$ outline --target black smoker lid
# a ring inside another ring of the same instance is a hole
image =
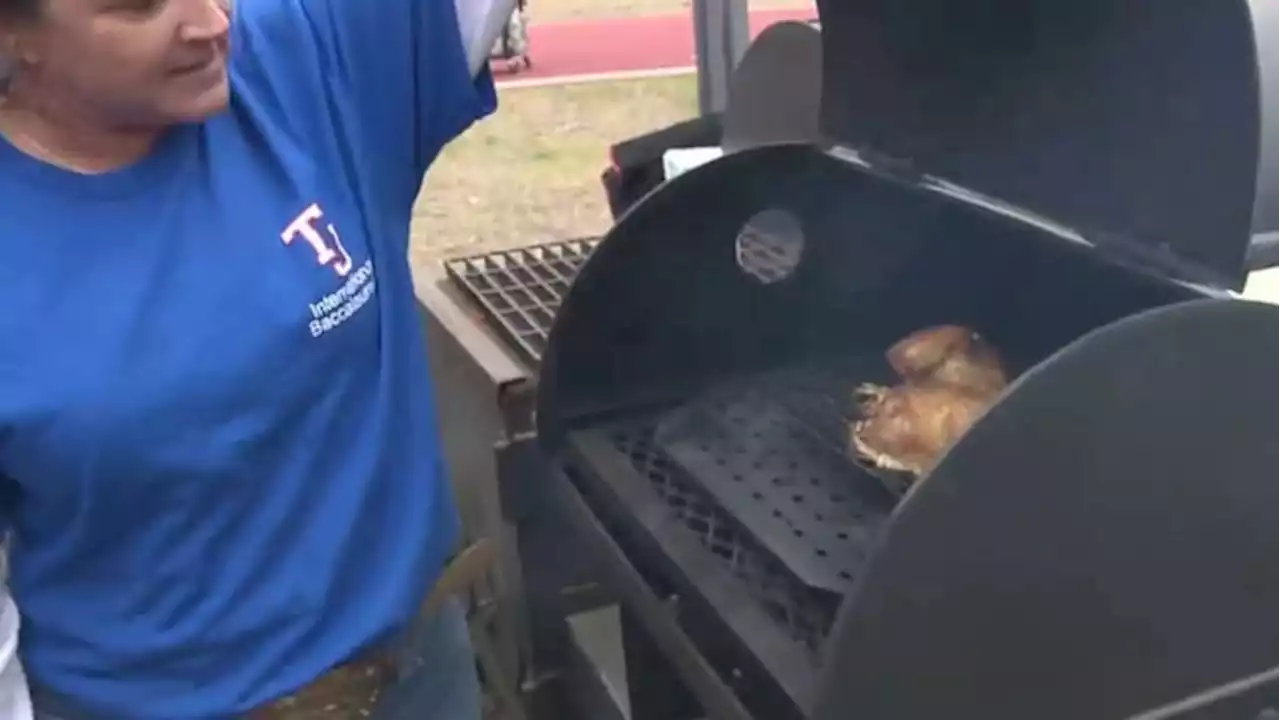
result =
[[[819,123],[822,87],[822,43],[820,30],[808,22],[787,21],[775,23],[764,29],[752,42],[735,68],[730,79],[727,104],[723,117],[724,130],[721,145],[726,153],[767,144],[791,142],[817,142],[821,137]]]
[[[1250,231],[1266,231],[1253,219],[1276,216],[1275,97],[1275,0],[818,0],[824,55],[823,132],[829,140],[869,154],[910,162],[911,168],[1032,211],[1073,228],[1101,245],[1110,240],[1192,264],[1215,284],[1240,288]]]

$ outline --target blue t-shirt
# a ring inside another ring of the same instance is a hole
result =
[[[103,716],[173,720],[226,717],[302,686],[362,648],[406,626],[457,540],[458,522],[442,463],[422,331],[406,256],[411,209],[425,170],[443,145],[497,105],[491,78],[468,73],[453,0],[236,0],[232,34],[232,108],[214,119],[173,130],[151,156],[131,167],[101,176],[78,176],[35,161],[0,140],[0,479],[10,500],[4,519],[15,531],[10,584],[23,614],[23,658],[33,680]]]

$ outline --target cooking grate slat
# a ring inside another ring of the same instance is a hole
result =
[[[539,362],[557,311],[571,283],[599,241],[591,238],[544,244],[445,261],[445,269],[449,277],[481,307],[491,327],[502,335],[503,339],[533,363]]]

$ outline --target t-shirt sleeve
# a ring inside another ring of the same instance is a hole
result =
[[[321,141],[330,130],[347,169],[388,204],[387,209],[407,212],[420,187],[423,174],[445,144],[496,108],[496,92],[487,66],[474,73],[467,58],[470,39],[464,39],[457,0],[237,0],[233,3],[232,78],[249,91],[249,101],[270,101],[304,141]]]

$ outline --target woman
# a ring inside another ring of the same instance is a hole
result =
[[[10,585],[22,614],[21,654],[38,716],[63,720],[363,716],[364,707],[337,714],[330,707],[377,703],[376,718],[477,718],[477,683],[461,612],[455,604],[422,619],[416,611],[457,541],[458,523],[440,458],[427,365],[405,256],[411,208],[425,171],[443,145],[496,106],[492,82],[481,66],[512,4],[442,0],[237,0],[232,20],[218,0],[0,0],[0,63],[6,67],[0,116],[0,473],[13,540]]]

